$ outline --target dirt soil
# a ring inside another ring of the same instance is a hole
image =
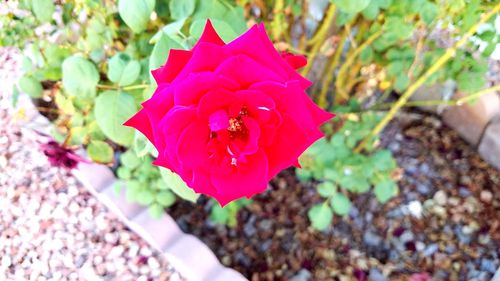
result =
[[[252,203],[239,213],[238,226],[234,229],[212,223],[208,218],[211,201],[201,198],[197,205],[186,202],[179,202],[168,210],[183,230],[199,237],[210,247],[224,264],[241,272],[250,280],[291,280],[295,281],[320,280],[431,280],[490,280],[500,264],[499,254],[500,236],[499,226],[500,196],[500,173],[480,159],[476,152],[452,130],[446,127],[435,117],[418,113],[407,113],[393,121],[383,133],[381,145],[393,151],[403,174],[399,195],[384,205],[377,202],[373,193],[352,196],[353,208],[346,218],[335,217],[331,228],[321,232],[311,229],[307,216],[307,209],[320,200],[312,183],[302,183],[297,180],[292,169],[283,172],[271,182],[271,189],[255,197]]]

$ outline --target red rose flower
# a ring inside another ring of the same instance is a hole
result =
[[[304,91],[312,84],[294,69],[305,65],[308,61],[302,56],[295,56],[289,53],[278,53],[269,39],[262,24],[254,26],[244,34],[228,44],[224,44],[208,20],[203,34],[191,51],[171,50],[166,64],[152,73],[158,85],[153,97],[143,103],[143,108],[124,124],[140,130],[157,148],[159,155],[153,164],[167,168],[178,174],[195,192],[212,196],[222,205],[245,196],[249,197],[266,189],[268,181],[280,171],[293,165],[298,166],[298,158],[304,150],[323,135],[318,126],[334,116],[316,106]]]

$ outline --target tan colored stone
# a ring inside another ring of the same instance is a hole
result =
[[[493,166],[500,170],[500,121],[490,124],[486,129],[480,144],[478,150],[482,158],[488,162]]]
[[[477,101],[459,106],[450,107],[445,110],[443,114],[443,119],[446,124],[454,129],[468,142],[474,146],[478,145],[481,137],[487,125],[492,118],[500,114],[500,97],[494,92],[481,96]],[[464,96],[464,94],[458,93],[454,99],[458,99]]]

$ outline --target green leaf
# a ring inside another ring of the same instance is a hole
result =
[[[348,214],[351,208],[351,202],[348,197],[341,193],[335,193],[335,194],[331,199],[330,203],[334,212],[340,216],[344,216]]]
[[[175,195],[172,192],[168,191],[160,191],[156,196],[156,201],[164,207],[169,207],[173,204],[175,203],[176,199]]]
[[[153,192],[149,190],[143,190],[139,192],[137,198],[137,202],[142,205],[149,205],[154,202],[155,199],[154,196]]]
[[[97,122],[103,133],[115,143],[125,146],[131,145],[134,139],[134,129],[124,126],[123,123],[129,119],[136,111],[136,105],[133,97],[123,92],[111,91],[107,91],[102,93],[96,98],[95,103],[94,114]]]
[[[113,161],[113,149],[110,145],[105,142],[101,141],[91,141],[89,145],[87,147],[87,152],[90,158],[94,161],[98,163],[109,163]]]
[[[430,2],[426,2],[420,10],[420,16],[424,22],[428,25],[430,24],[435,20],[439,13],[439,7],[434,3]]]
[[[122,166],[117,169],[117,174],[118,178],[122,179],[127,180],[131,178],[131,171],[127,168]]]
[[[141,159],[138,158],[135,152],[131,149],[130,149],[125,152],[126,153],[121,154],[120,159],[122,165],[132,170],[138,167],[141,163]]]
[[[351,14],[354,14],[359,12],[366,8],[370,4],[370,0],[331,0],[334,4],[338,6],[338,8],[344,12]]]
[[[169,6],[170,10],[171,17],[176,20],[178,20],[182,18],[186,18],[193,14],[195,7],[196,1],[194,0],[170,0]]]
[[[53,0],[32,0],[31,3],[31,7],[34,14],[37,19],[42,22],[47,22],[51,21],[53,13],[54,13],[55,7]]]
[[[486,85],[486,81],[484,77],[484,74],[480,73],[467,71],[462,71],[457,77],[457,85],[459,90],[468,93],[472,93],[477,91],[484,87]]]
[[[313,206],[308,212],[308,216],[314,228],[320,230],[324,230],[330,226],[333,217],[333,213],[328,204],[322,203]]]
[[[374,54],[373,48],[372,48],[368,46],[360,53],[360,59],[363,64],[367,64],[371,62],[373,60]]]
[[[164,207],[159,204],[151,204],[153,205],[149,206],[149,211],[152,217],[156,219],[162,218],[161,217],[164,212]]]
[[[219,35],[224,42],[229,42],[233,40],[238,37],[238,33],[236,33],[232,26],[225,22],[221,20],[211,19],[212,25]],[[196,20],[191,24],[190,31],[190,35],[196,39],[200,38],[202,33],[205,26],[206,20],[200,19],[201,20]]]
[[[126,86],[130,85],[136,81],[139,76],[141,70],[141,66],[139,62],[130,58],[127,54],[123,53],[118,53],[109,60],[107,77],[113,82],[121,86]]]
[[[118,10],[120,16],[127,25],[131,28],[134,33],[140,33],[146,29],[152,12],[153,12],[155,5],[155,0],[119,0],[118,5]]]
[[[377,171],[390,171],[396,168],[396,162],[393,157],[391,152],[388,150],[379,150],[372,155],[371,158],[373,165]]]
[[[229,210],[228,205],[226,208],[222,208],[218,203],[214,202],[213,206],[211,210],[210,218],[214,223],[219,224],[227,224],[227,223],[229,219]]]
[[[321,196],[326,198],[332,196],[336,191],[335,185],[332,182],[326,181],[319,184],[318,183],[317,190],[320,195]]]
[[[96,87],[100,79],[98,70],[93,63],[80,56],[72,56],[66,59],[65,59],[62,65],[62,72],[63,74],[62,81],[65,91],[70,95],[85,98],[91,98],[95,97],[96,91]]]
[[[19,86],[21,91],[27,94],[31,97],[34,98],[38,98],[42,97],[43,92],[43,88],[40,82],[31,76],[23,75],[19,81]]]
[[[394,84],[394,89],[399,92],[402,92],[409,86],[410,80],[407,74],[405,73],[399,73],[401,74],[397,76],[395,81]]]
[[[182,179],[176,174],[166,168],[160,167],[161,177],[175,194],[184,199],[195,203],[199,196],[199,195],[195,193],[192,189],[190,189]]]
[[[388,201],[390,199],[398,194],[398,187],[396,183],[394,181],[390,180],[384,180],[375,185],[374,192],[379,202],[384,203]]]

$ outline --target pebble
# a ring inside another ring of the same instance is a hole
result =
[[[371,268],[369,272],[369,277],[371,281],[386,281],[388,280],[382,273],[379,269],[375,268]]]
[[[493,274],[495,274],[497,267],[494,260],[490,260],[490,259],[483,258],[482,260],[481,258],[481,262],[480,266],[481,270],[489,272]]]
[[[368,245],[369,246],[379,246],[382,242],[382,238],[376,234],[370,231],[364,233],[363,239],[364,243]]]
[[[422,205],[420,201],[414,200],[416,201],[411,201],[408,205],[408,209],[411,215],[412,215],[417,218],[421,218],[422,216],[423,209]]]
[[[423,255],[427,257],[431,256],[438,251],[439,247],[438,248],[438,244],[434,243],[429,245],[428,245],[423,252]]]
[[[439,205],[443,206],[446,205],[447,199],[447,195],[445,191],[441,190],[440,190],[436,192],[433,197],[434,201]]]
[[[298,273],[298,274],[294,276],[289,280],[292,281],[306,281],[310,280],[312,274],[311,273],[311,272],[305,269],[301,269]]]
[[[492,192],[491,192],[487,190],[483,190],[482,192],[481,190],[480,197],[481,201],[485,202],[486,203],[490,203],[492,201],[493,197],[493,196]]]

